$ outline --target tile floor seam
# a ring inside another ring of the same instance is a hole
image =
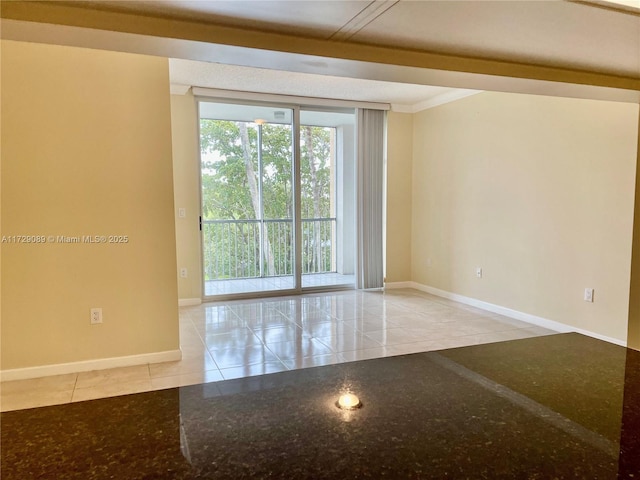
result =
[[[77,387],[79,373],[76,373],[74,381],[74,383],[71,393],[72,391],[71,397],[68,403],[72,403],[73,399],[73,396]]]

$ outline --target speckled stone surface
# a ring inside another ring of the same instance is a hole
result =
[[[3,413],[1,417],[1,479],[240,479],[244,478],[315,479],[391,478],[396,479],[640,479],[640,353],[572,333],[425,353],[377,359],[57,406]],[[364,407],[352,412],[339,411],[334,404],[339,394],[348,389],[359,395]]]

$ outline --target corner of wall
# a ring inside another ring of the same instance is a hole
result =
[[[199,226],[200,204],[199,165],[197,111],[196,100],[190,91],[183,95],[171,95],[171,116],[174,194],[176,233],[176,256],[177,260],[176,271],[178,278],[178,295],[182,303],[193,304],[194,299],[198,299],[202,297],[201,255]],[[184,278],[179,275],[180,269],[186,269],[188,277]],[[180,216],[181,211],[185,216]]]
[[[639,117],[638,140],[636,170],[635,195],[633,229],[633,234],[631,260],[631,278],[630,283],[629,306],[627,346],[640,351],[640,167],[640,127],[640,119]]]
[[[411,241],[412,191],[413,133],[413,114],[407,113],[389,112],[387,119],[387,182],[386,227],[386,282],[391,283],[407,281],[411,280]]]

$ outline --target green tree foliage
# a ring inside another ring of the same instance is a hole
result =
[[[302,218],[327,218],[332,216],[330,199],[331,163],[331,143],[334,129],[321,127],[301,126],[301,186]]]
[[[253,207],[243,155],[243,147],[240,134],[241,122],[202,119],[201,124],[203,211],[206,219],[258,219],[260,214]],[[286,125],[266,124],[262,128],[263,195],[264,217],[268,219],[292,218],[292,200],[291,127]],[[258,132],[256,126],[249,124],[248,128],[249,150],[256,182],[259,182],[258,153]]]
[[[259,247],[258,222],[215,224],[216,234],[207,235],[207,229],[214,225],[205,225],[205,238],[212,237],[205,244],[206,279],[259,276],[261,260],[267,275],[292,274],[292,233],[293,201],[292,130],[290,125],[266,124],[262,125],[262,218],[257,191],[260,180],[258,149],[259,128],[256,124],[230,121],[202,119],[200,126],[201,135],[203,220],[227,220],[246,221],[262,219],[284,221],[265,223],[265,235],[262,256]],[[302,126],[301,131],[301,205],[303,218],[327,218],[331,216],[330,184],[332,146],[334,131],[330,128]],[[319,230],[302,235],[309,243],[303,247],[309,252],[305,257],[305,271],[326,270],[327,259],[321,248],[323,240]]]

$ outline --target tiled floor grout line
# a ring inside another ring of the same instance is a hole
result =
[[[74,384],[72,389],[71,396],[69,402],[70,403],[74,402],[73,401],[73,400],[77,386],[78,383],[79,373],[76,373],[75,375]]]

